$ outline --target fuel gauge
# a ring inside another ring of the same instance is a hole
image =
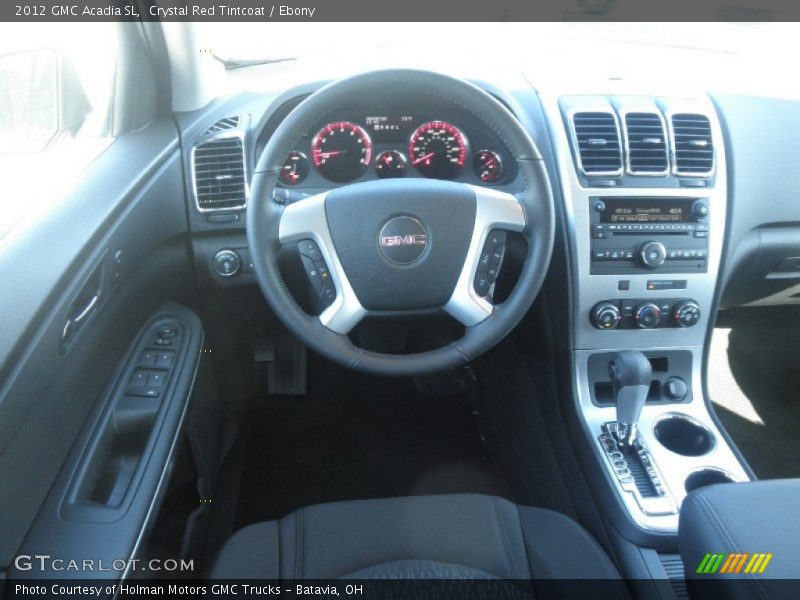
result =
[[[389,150],[379,154],[375,160],[375,169],[376,173],[379,178],[393,178],[404,177],[406,170],[406,157],[401,153],[394,150]]]
[[[483,183],[493,183],[499,180],[503,170],[502,160],[498,154],[490,150],[485,149],[477,152],[474,157],[473,162],[473,168],[476,174]]]
[[[296,151],[291,151],[288,155],[280,171],[280,177],[283,182],[288,185],[296,185],[302,182],[307,176],[309,172],[309,162],[307,158],[303,153]]]

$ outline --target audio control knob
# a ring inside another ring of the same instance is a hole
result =
[[[639,249],[639,258],[645,267],[656,269],[665,263],[667,253],[665,246],[661,243],[656,241],[650,241],[643,244]]]
[[[677,303],[673,308],[672,315],[675,322],[679,327],[689,327],[694,325],[699,321],[701,314],[701,310],[698,304],[692,300],[688,300]]]
[[[217,252],[213,260],[213,267],[216,273],[222,277],[231,277],[237,274],[241,267],[241,257],[235,251],[228,249],[224,249]]]
[[[645,302],[637,306],[634,315],[638,327],[644,329],[649,329],[657,327],[660,321],[661,312],[658,306],[652,302]]]
[[[617,328],[622,316],[618,306],[611,302],[605,301],[597,304],[591,309],[591,320],[593,325],[597,328],[603,330],[607,330]]]
[[[696,200],[692,205],[691,209],[692,211],[692,215],[698,220],[703,219],[708,216],[709,212],[709,206],[706,200]]]

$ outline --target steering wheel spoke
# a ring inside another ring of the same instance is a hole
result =
[[[325,209],[325,201],[327,193],[321,193],[287,206],[281,214],[279,228],[279,241],[283,244],[308,240],[314,241],[321,255],[321,259],[327,267],[335,292],[335,297],[319,316],[320,322],[331,331],[344,335],[350,332],[363,318],[367,312],[358,299],[349,281],[336,251],[327,220]]]
[[[493,291],[495,281],[492,276],[487,274],[489,266],[481,263],[491,261],[491,254],[496,251],[503,252],[505,240],[501,235],[497,240],[488,239],[493,232],[515,231],[520,232],[526,227],[525,214],[522,206],[517,197],[512,194],[490,188],[471,186],[476,196],[476,209],[475,220],[471,239],[465,262],[452,294],[444,309],[448,313],[468,328],[474,326],[491,316],[494,307],[489,299]]]

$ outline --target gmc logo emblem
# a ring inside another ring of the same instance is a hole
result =
[[[409,246],[424,246],[427,242],[425,234],[419,234],[415,235],[408,235],[402,236],[398,235],[392,236],[384,236],[380,238],[380,242],[381,246],[386,247]]]

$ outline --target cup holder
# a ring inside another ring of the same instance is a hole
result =
[[[654,427],[654,434],[657,440],[670,451],[680,455],[693,457],[705,455],[714,447],[715,439],[711,432],[697,420],[685,414],[671,413],[658,420]]]
[[[687,494],[702,487],[714,484],[723,483],[734,483],[735,481],[729,474],[722,470],[708,467],[693,472],[685,479],[685,489]]]

